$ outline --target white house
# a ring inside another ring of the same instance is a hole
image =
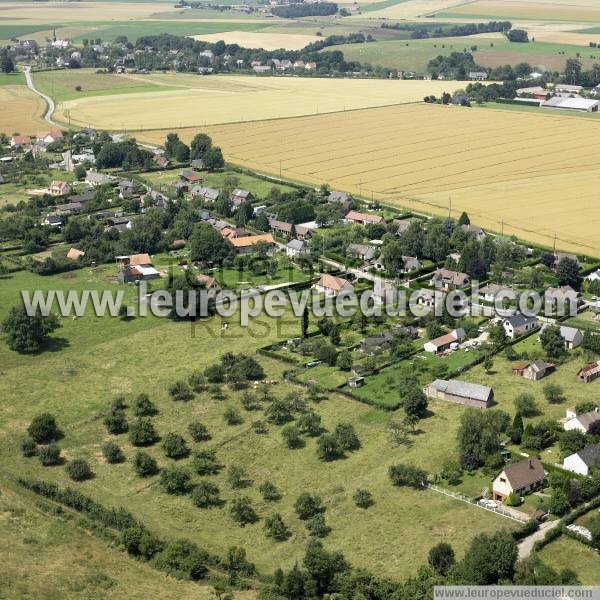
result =
[[[517,313],[505,318],[502,323],[504,329],[507,337],[513,339],[531,331],[537,328],[539,324],[537,318],[534,316],[527,316],[521,313]]]
[[[578,452],[568,456],[564,459],[563,464],[564,469],[581,475],[588,476],[592,468],[600,458],[600,444],[586,446],[586,447]]]
[[[492,486],[493,499],[503,501],[512,493],[520,497],[541,488],[545,478],[545,472],[542,464],[536,457],[531,457],[507,466],[494,480]]]
[[[600,281],[600,269],[598,269],[585,277],[585,280],[591,283],[595,281]]]
[[[323,274],[319,280],[313,286],[314,289],[320,293],[323,293],[327,296],[336,296],[345,290],[351,291],[354,289],[351,283],[345,279],[328,274]]]
[[[573,411],[567,411],[567,418],[563,425],[565,431],[576,430],[586,433],[589,431],[591,425],[600,421],[600,413],[597,407],[595,410],[579,415],[573,415]]]
[[[301,255],[307,254],[309,251],[307,244],[303,240],[293,239],[288,242],[286,246],[286,253],[289,258],[295,258]]]
[[[573,327],[565,326],[561,325],[559,328],[560,334],[564,342],[565,349],[570,350],[578,347],[582,344],[584,339],[584,335],[581,330]],[[542,332],[549,327],[549,324],[545,324],[540,331]]]
[[[441,352],[451,347],[451,345],[461,343],[466,337],[465,329],[459,328],[449,333],[434,339],[424,344],[424,349],[426,352],[435,353]]]

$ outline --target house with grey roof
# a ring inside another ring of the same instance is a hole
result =
[[[431,286],[439,289],[448,290],[463,288],[469,285],[471,280],[468,274],[443,268],[440,268],[435,271],[432,276],[430,282]]]
[[[344,192],[335,191],[331,191],[327,199],[327,203],[339,205],[346,207],[351,203],[353,199],[352,196]]]
[[[584,339],[584,335],[582,331],[576,328],[568,326],[561,325],[558,327],[560,335],[564,342],[565,349],[570,350],[578,347],[582,344]],[[541,330],[542,334],[550,325],[545,323]]]
[[[231,201],[234,208],[238,208],[244,202],[253,200],[253,195],[249,191],[241,189],[235,189],[231,194]]]
[[[292,239],[287,243],[286,248],[286,253],[289,258],[295,258],[302,255],[309,253],[309,248],[305,241],[297,239]]]
[[[199,186],[193,186],[191,189],[191,193],[192,197],[198,197],[207,202],[214,202],[218,199],[220,194],[219,190],[211,188]]]
[[[518,312],[503,319],[502,324],[507,337],[513,339],[530,332],[538,328],[539,324],[537,317],[533,316],[527,316],[522,313]]]
[[[563,463],[563,469],[582,475],[586,476],[590,475],[591,470],[597,465],[600,467],[600,444],[596,444],[587,446],[581,450],[564,458]]]
[[[583,303],[582,295],[570,286],[568,285],[557,287],[550,287],[545,290],[544,297],[545,309],[560,316],[571,314],[576,314],[579,307]]]
[[[365,262],[368,262],[374,259],[376,251],[375,247],[370,245],[352,243],[354,244],[349,244],[346,250],[347,255],[357,258]]]
[[[494,393],[491,387],[473,383],[453,379],[450,380],[437,379],[423,389],[424,393],[430,398],[452,402],[475,408],[485,409],[491,406],[494,401]]]
[[[115,181],[115,177],[96,171],[88,170],[86,173],[85,182],[94,187],[98,186],[111,184]]]
[[[597,408],[593,410],[579,415],[572,416],[563,422],[563,427],[565,431],[577,430],[587,434],[591,425],[600,422],[600,412]]]

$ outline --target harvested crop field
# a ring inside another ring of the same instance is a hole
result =
[[[58,108],[57,118],[66,121],[66,111],[70,114],[71,123],[102,128],[134,130],[143,129],[161,129],[269,119],[331,112],[420,101],[425,95],[434,94],[439,96],[444,91],[451,91],[460,86],[456,81],[415,81],[351,79],[333,79],[284,77],[226,76],[208,77],[172,74],[163,76],[147,76],[135,78],[149,84],[159,82],[163,85],[180,86],[184,89],[155,92],[121,94],[117,102],[109,96],[83,98],[62,103]]]
[[[0,106],[2,109],[0,112],[0,131],[9,135],[14,133],[27,134],[32,134],[39,130],[43,126],[44,122],[42,117],[45,109],[45,105],[41,98],[29,90],[26,86],[20,85],[4,85],[0,87]]]
[[[275,50],[279,49],[298,50],[319,39],[318,36],[297,34],[269,33],[238,31],[231,31],[227,32],[192,36],[194,39],[214,43],[222,39],[227,44],[237,44],[246,48],[261,48],[267,50]]]
[[[294,119],[209,127],[205,129],[222,147],[228,160],[266,173],[279,174],[286,178],[318,184],[329,183],[331,187],[426,213],[447,214],[450,196],[454,215],[466,209],[474,222],[481,226],[549,246],[556,240],[557,247],[600,256],[600,204],[597,191],[600,187],[600,147],[596,142],[600,129],[600,120],[541,113],[472,109],[421,104],[399,106]],[[188,141],[198,130],[180,130],[180,134]],[[164,132],[154,136],[146,134],[150,141],[158,142],[164,140]]]

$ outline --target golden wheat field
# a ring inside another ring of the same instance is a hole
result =
[[[260,171],[314,184],[328,183],[334,188],[426,213],[448,214],[450,197],[454,215],[465,209],[477,225],[549,246],[555,242],[561,248],[600,256],[600,120],[549,114],[453,107],[421,104],[391,107],[292,119],[210,127],[205,129],[223,149],[228,160]],[[188,141],[198,130],[181,130],[180,135]],[[149,141],[163,141],[165,131],[154,136],[146,134]]]
[[[456,81],[417,81],[280,77],[232,76],[226,75],[210,77],[170,74],[165,76],[151,75],[136,78],[148,82],[183,88],[174,90],[120,94],[117,98],[109,96],[90,97],[64,102],[58,106],[56,118],[66,121],[69,114],[71,124],[90,125],[99,128],[130,130],[171,128],[280,118],[420,101],[425,95],[434,94],[438,96],[445,91],[453,91],[462,85]]]
[[[45,108],[43,100],[23,85],[9,85],[5,86],[0,86],[0,132],[4,132],[10,135],[14,133],[27,134],[32,134],[39,130],[44,124],[43,116]]]
[[[320,38],[314,35],[261,32],[230,31],[226,32],[190,36],[196,40],[214,43],[221,40],[228,44],[237,44],[245,48],[255,48],[269,50],[287,49],[290,50],[299,50],[311,43],[318,40]]]

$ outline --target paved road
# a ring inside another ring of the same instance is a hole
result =
[[[52,118],[55,110],[55,104],[53,100],[48,96],[42,93],[35,87],[31,74],[31,66],[26,66],[24,70],[26,81],[28,88],[41,97],[45,101],[47,106],[46,111],[44,115],[44,119],[49,123],[56,126],[57,125]]]
[[[559,524],[560,520],[555,520],[553,521],[548,521],[541,523],[539,529],[535,532],[521,541],[518,546],[518,558],[521,560],[528,557],[531,553],[533,546],[536,541],[540,540],[545,536],[546,532],[554,528]]]

